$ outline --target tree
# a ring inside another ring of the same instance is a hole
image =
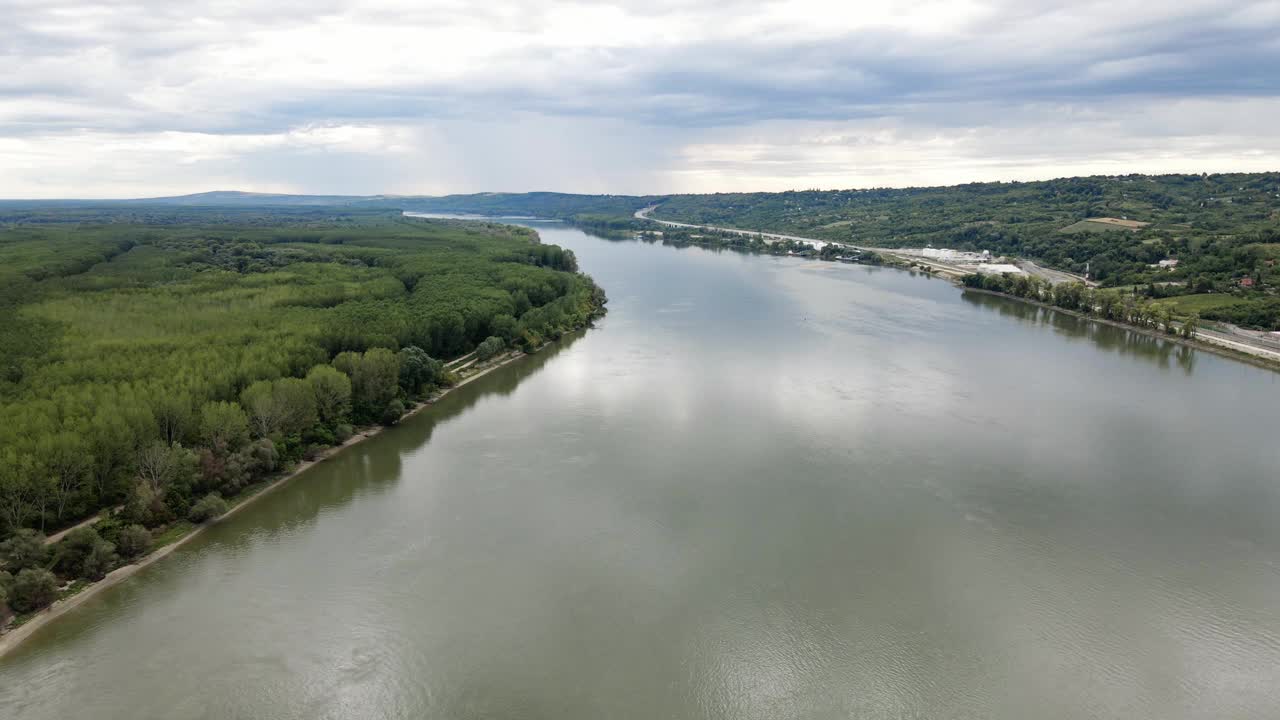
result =
[[[405,413],[405,406],[398,398],[390,400],[384,411],[381,420],[382,424],[388,426],[395,425]]]
[[[114,545],[102,538],[95,528],[89,526],[76,529],[71,532],[54,547],[58,555],[57,564],[61,571],[73,576],[96,580],[100,578],[113,567],[116,559]]]
[[[39,566],[46,562],[48,555],[48,549],[45,543],[45,536],[35,530],[23,528],[19,530],[12,536],[0,544],[0,559],[10,571],[17,572],[23,569]]]
[[[168,444],[180,443],[193,426],[193,415],[190,401],[186,394],[166,392],[153,401],[152,410],[161,439]]]
[[[334,359],[335,367],[347,373],[351,377],[352,387],[353,408],[358,421],[373,422],[381,418],[389,402],[399,393],[400,360],[397,354],[385,348],[375,348],[365,353],[344,352]]]
[[[82,562],[81,569],[81,577],[92,580],[99,580],[116,567],[119,559],[115,551],[115,545],[107,541],[103,540],[92,547]]]
[[[273,396],[280,409],[281,424],[280,431],[286,435],[298,434],[315,425],[318,417],[316,399],[311,386],[307,381],[296,378],[285,378],[274,382],[272,386]]]
[[[146,554],[150,550],[152,542],[152,535],[144,526],[137,524],[133,524],[120,529],[116,539],[116,547],[121,556],[128,558],[135,558]]]
[[[282,410],[276,402],[272,389],[272,382],[264,379],[253,383],[243,390],[240,396],[240,402],[244,409],[251,424],[254,436],[265,437],[277,432],[282,422]]]
[[[351,408],[352,385],[349,377],[344,373],[329,365],[317,365],[308,372],[306,379],[312,390],[319,422],[329,427],[334,427],[347,417]]]
[[[518,335],[518,325],[516,319],[512,315],[506,314],[500,314],[493,317],[490,322],[490,334],[502,338],[505,342],[510,343],[514,341]]]
[[[314,425],[317,419],[317,402],[311,384],[295,377],[271,381],[260,381],[251,385],[241,393],[241,402],[247,412],[255,434],[261,437],[271,436],[276,434],[289,435],[300,433]]]
[[[443,369],[443,362],[430,357],[424,350],[416,346],[407,346],[398,353],[399,363],[399,386],[408,396],[417,396],[425,386],[435,383]]]
[[[68,501],[75,495],[83,490],[88,481],[91,467],[91,459],[85,442],[78,434],[70,432],[61,432],[52,436],[43,438],[38,446],[38,451],[44,462],[46,475],[52,480],[51,487],[56,505],[56,517],[59,521],[63,519]]]
[[[1182,329],[1182,337],[1189,339],[1196,338],[1200,317],[1198,313],[1193,312],[1187,316],[1183,322]]]
[[[490,336],[478,345],[476,349],[477,358],[482,361],[490,359],[505,349],[505,343],[502,338],[495,336]]]
[[[200,434],[202,441],[216,451],[224,452],[234,450],[249,439],[249,428],[248,417],[240,405],[232,402],[219,401],[207,403],[200,410]]]
[[[219,495],[215,493],[210,493],[193,505],[188,516],[189,520],[195,523],[202,523],[214,520],[228,512],[228,506],[225,500]]]
[[[151,491],[156,496],[162,499],[172,485],[188,483],[196,468],[197,460],[194,454],[180,446],[170,446],[160,441],[156,441],[139,452],[137,460],[138,477]]]
[[[38,568],[27,568],[17,574],[11,584],[9,591],[9,605],[17,612],[30,612],[47,606],[56,599],[58,586],[56,578],[51,571]]]
[[[19,456],[12,450],[5,450],[0,456],[0,520],[11,532],[23,527],[36,508],[38,491],[37,483],[34,479],[35,471],[31,457],[27,455]]]

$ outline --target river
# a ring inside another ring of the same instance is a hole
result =
[[[0,715],[7,720],[239,718],[545,718],[559,720],[725,718],[1062,718],[1276,718],[1280,688],[1280,374],[901,271],[598,239],[561,225],[533,223],[548,241],[569,247],[610,296],[610,314],[596,328],[463,387],[427,412],[313,469],[40,633],[0,663]]]

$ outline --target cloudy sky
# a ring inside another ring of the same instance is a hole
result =
[[[919,185],[1104,173],[1280,170],[1280,0],[1189,0],[856,2],[710,0],[597,2],[429,0],[356,3],[313,0],[82,3],[64,0],[0,0],[0,197],[136,197],[222,189],[324,193],[440,193],[490,190],[643,193]]]

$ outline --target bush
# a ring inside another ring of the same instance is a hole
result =
[[[477,358],[481,361],[485,361],[493,357],[504,350],[506,346],[505,342],[502,338],[495,336],[490,336],[478,345],[476,349]]]
[[[0,623],[2,623],[7,616],[9,594],[13,579],[12,575],[6,571],[0,571]]]
[[[58,583],[53,573],[47,570],[38,568],[28,568],[21,571],[12,581],[9,591],[9,599],[10,605],[16,612],[30,612],[47,606],[56,599],[58,588]]]
[[[89,553],[82,562],[81,577],[92,580],[99,580],[114,568],[119,560],[115,551],[115,547],[112,543],[102,540],[91,548]]]
[[[46,562],[48,555],[48,549],[45,543],[45,536],[35,530],[23,528],[18,530],[14,535],[0,544],[0,558],[11,572],[16,573],[28,568],[40,566]]]
[[[58,554],[57,567],[67,575],[97,580],[113,568],[116,558],[114,545],[102,538],[93,526],[75,529],[56,545]]]
[[[334,435],[335,442],[338,444],[344,443],[354,435],[354,429],[350,424],[342,423],[335,428]]]
[[[134,558],[144,555],[150,550],[152,542],[151,533],[144,527],[138,524],[134,524],[122,528],[117,532],[116,547],[119,553],[126,558]]]
[[[215,493],[210,493],[196,503],[191,509],[188,517],[191,522],[202,523],[213,520],[225,514],[228,510],[228,505],[222,497]]]
[[[388,426],[395,425],[405,413],[405,405],[398,399],[393,399],[388,404],[382,416],[382,424]]]
[[[91,526],[98,532],[100,537],[110,543],[118,545],[118,539],[119,533],[124,526],[116,515],[112,514],[103,517]]]

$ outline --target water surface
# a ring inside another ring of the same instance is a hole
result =
[[[600,240],[559,225],[543,225],[544,239],[570,247],[610,296],[610,312],[597,329],[462,388],[430,411],[321,465],[49,628],[0,663],[0,715],[6,718],[546,718],[560,720],[684,718],[1274,718],[1280,703],[1280,382],[1269,371],[899,271]]]

